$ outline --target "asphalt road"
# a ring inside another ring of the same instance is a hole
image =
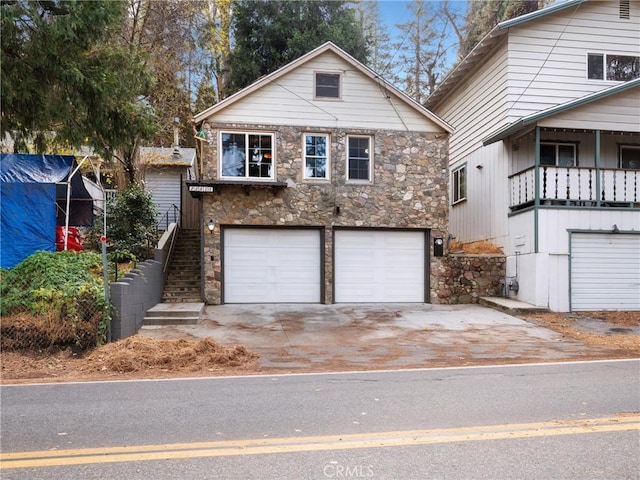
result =
[[[340,478],[413,479],[635,479],[640,478],[640,360],[379,372],[243,377],[178,380],[1,386],[1,450],[0,477],[4,479],[315,479]]]

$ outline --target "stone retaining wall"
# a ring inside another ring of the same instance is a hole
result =
[[[432,282],[431,287],[437,294],[435,300],[432,295],[432,303],[447,304],[461,304],[478,303],[480,297],[487,296],[503,296],[503,283],[506,273],[506,257],[502,255],[484,254],[475,255],[469,254],[450,254],[446,257],[443,257],[443,261],[436,265],[431,265]]]

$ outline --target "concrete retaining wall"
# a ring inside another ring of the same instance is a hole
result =
[[[161,302],[165,280],[163,269],[164,261],[168,256],[171,243],[171,238],[177,231],[176,224],[171,224],[159,241],[154,260],[148,260],[139,264],[119,281],[110,284],[110,297],[114,310],[114,316],[111,327],[111,341],[119,340],[134,335],[142,325],[147,310]]]

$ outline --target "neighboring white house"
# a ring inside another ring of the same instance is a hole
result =
[[[187,209],[185,203],[191,203],[191,197],[185,193],[184,183],[197,179],[196,152],[195,148],[184,148],[180,147],[164,148],[140,147],[140,158],[145,184],[145,190],[151,193],[157,212],[156,221],[160,230],[165,230],[169,223],[180,223],[181,218]]]
[[[570,0],[499,24],[489,33],[428,98],[425,106],[456,128],[450,142],[451,199],[450,230],[462,243],[488,239],[502,247],[508,256],[506,282],[511,297],[556,311],[601,310],[640,310],[640,2],[626,0],[604,1]]]

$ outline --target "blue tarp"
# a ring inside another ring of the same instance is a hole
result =
[[[0,164],[0,268],[11,268],[38,250],[55,251],[56,224],[64,224],[66,217],[66,186],[58,186],[59,192],[56,196],[56,184],[65,180],[76,165],[74,156],[51,155],[1,154]],[[81,175],[77,173],[72,179],[72,198],[77,199],[75,203],[71,201],[69,225],[88,225],[92,223],[93,205],[81,179]],[[62,215],[58,214],[62,207]]]

